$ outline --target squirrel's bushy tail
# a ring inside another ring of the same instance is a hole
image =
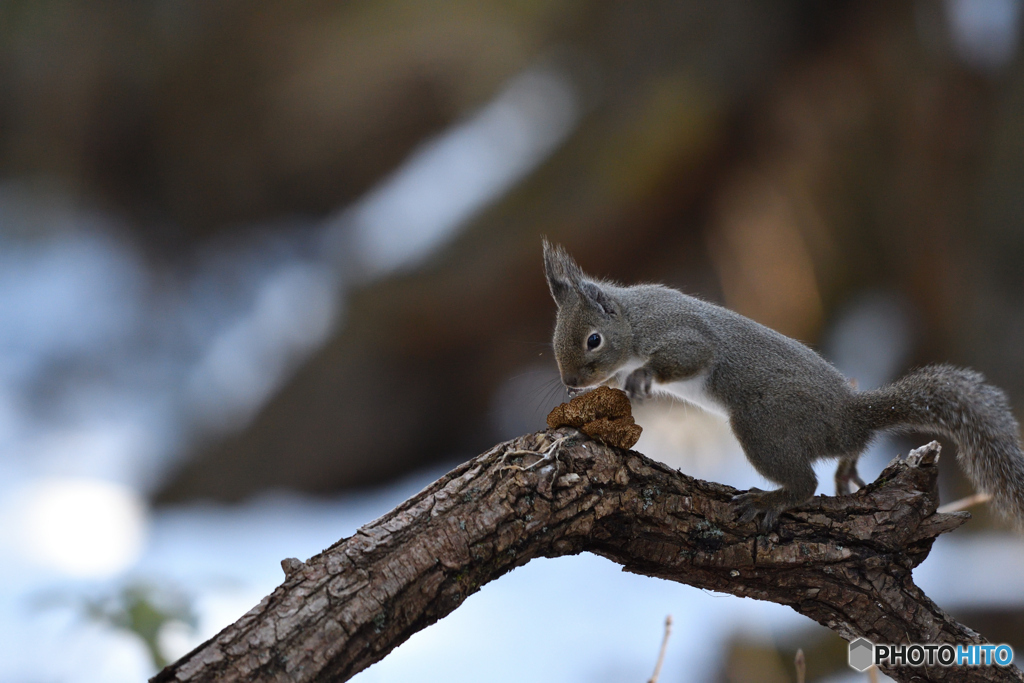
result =
[[[934,431],[953,440],[958,446],[957,459],[976,487],[992,495],[994,507],[1024,530],[1024,455],[1021,450],[1019,428],[1004,391],[986,383],[981,373],[946,365],[934,365],[919,369],[882,388],[857,394],[860,415],[871,429]]]

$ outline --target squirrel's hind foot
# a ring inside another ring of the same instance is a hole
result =
[[[836,495],[839,496],[849,495],[857,490],[866,486],[865,482],[859,475],[857,469],[857,458],[840,458],[835,475]],[[851,483],[858,488],[851,488]]]
[[[739,516],[738,521],[745,524],[754,521],[758,516],[762,516],[757,525],[758,531],[763,534],[771,532],[777,525],[780,514],[804,501],[796,500],[792,492],[784,488],[771,491],[763,491],[752,487],[748,492],[733,496],[732,501],[738,503]]]

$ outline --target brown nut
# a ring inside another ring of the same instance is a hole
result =
[[[612,446],[628,449],[636,443],[643,429],[635,423],[631,413],[631,405],[626,394],[620,390],[602,386],[595,390],[574,398],[567,403],[563,403],[552,410],[547,419],[548,426],[553,429],[563,426],[575,427],[592,437]]]

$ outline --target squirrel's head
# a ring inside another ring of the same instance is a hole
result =
[[[544,240],[544,259],[547,281],[558,309],[553,344],[562,382],[570,391],[599,385],[612,377],[629,360],[631,351],[631,337],[630,326],[619,303],[610,292],[608,287],[585,276],[574,260],[558,245],[552,245]]]

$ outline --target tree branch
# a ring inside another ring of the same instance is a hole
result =
[[[154,677],[151,681],[343,681],[379,660],[413,634],[451,612],[482,585],[537,557],[555,557],[589,551],[610,559],[630,571],[708,589],[787,605],[847,638],[863,637],[878,643],[986,643],[984,639],[943,612],[912,582],[911,570],[927,556],[935,537],[964,523],[968,514],[936,514],[938,444],[934,442],[887,466],[877,481],[849,498],[817,497],[797,511],[783,514],[777,530],[767,536],[758,535],[753,524],[737,525],[731,487],[694,479],[632,451],[607,446],[570,427],[524,436],[498,446],[458,467],[386,515],[304,563],[288,561],[286,581],[238,621]],[[1024,681],[1019,669],[993,668],[890,667],[882,670],[899,681]],[[546,452],[549,459],[528,470]]]

